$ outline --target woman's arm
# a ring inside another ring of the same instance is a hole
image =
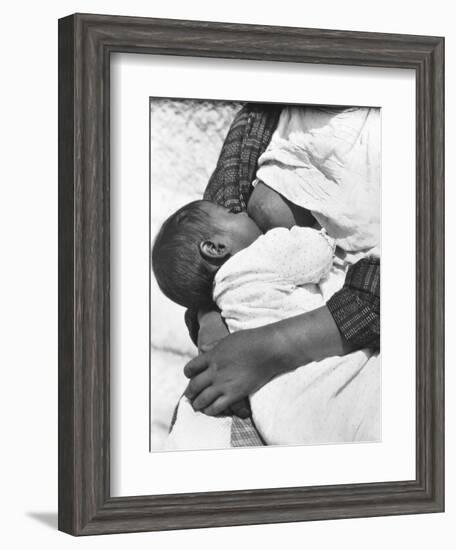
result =
[[[189,362],[184,369],[185,375],[191,379],[186,391],[187,397],[193,401],[194,408],[214,416],[226,410],[230,405],[258,389],[275,376],[294,369],[309,362],[347,353],[354,350],[368,347],[379,350],[380,304],[379,296],[380,286],[380,264],[377,258],[368,258],[359,262],[349,269],[344,287],[329,300],[327,305],[316,310],[255,329],[242,331],[230,335],[220,341],[213,349]]]
[[[223,412],[232,404],[260,388],[274,377],[312,361],[335,355],[342,355],[350,351],[350,347],[343,339],[327,307],[326,306],[313,311],[275,323],[254,329],[241,331],[231,334],[219,342],[212,350],[197,357],[188,363],[184,370],[185,375],[192,379],[187,388],[185,394],[193,403],[195,410],[201,410],[210,415],[217,415]]]

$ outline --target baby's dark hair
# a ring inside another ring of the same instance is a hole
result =
[[[152,267],[158,284],[163,293],[170,299],[178,304],[188,308],[199,308],[209,304],[212,300],[212,288],[215,271],[200,253],[200,243],[212,237],[214,228],[204,205],[208,201],[198,200],[186,205],[170,216],[163,224],[155,240],[152,251]]]

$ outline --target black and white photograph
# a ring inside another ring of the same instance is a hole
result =
[[[381,247],[381,108],[372,106],[259,103],[240,101],[150,97],[150,451],[224,449],[244,447],[368,443],[381,442],[380,269]]]

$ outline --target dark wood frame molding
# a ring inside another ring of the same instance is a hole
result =
[[[444,99],[444,38],[434,37],[309,29],[77,14],[59,20],[59,529],[74,535],[144,531],[386,515],[439,512],[444,510]],[[417,238],[416,261],[416,479],[394,482],[112,498],[110,494],[110,268],[109,157],[110,53],[122,52],[382,67],[406,68],[416,70],[416,216]]]

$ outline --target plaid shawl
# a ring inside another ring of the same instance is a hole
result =
[[[258,159],[265,150],[269,143],[278,123],[281,107],[275,105],[247,104],[237,114],[230,128],[223,145],[216,168],[210,179],[204,194],[204,198],[240,212],[246,209],[256,172]]]

